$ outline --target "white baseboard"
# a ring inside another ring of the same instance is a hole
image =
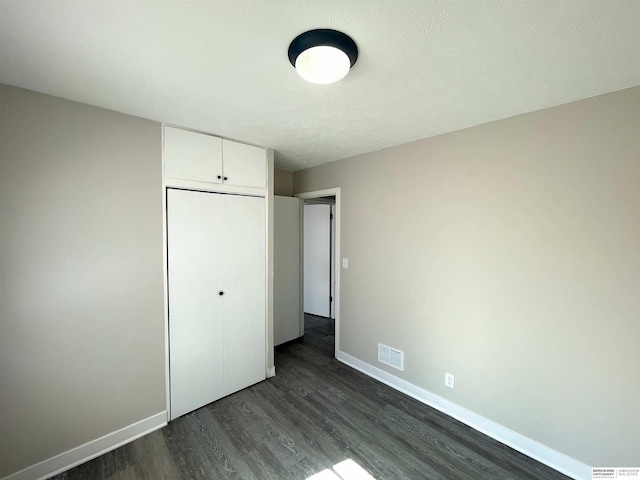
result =
[[[167,412],[163,411],[133,424],[45,460],[3,478],[2,480],[24,480],[45,479],[69,469],[117,448],[145,435],[161,428],[167,424]]]
[[[270,378],[276,376],[276,370],[275,366],[273,366],[268,369],[268,373],[267,378]]]
[[[591,480],[591,467],[579,461],[507,428],[497,423],[389,373],[338,350],[336,358],[343,363],[399,391],[456,419],[482,433],[540,462],[576,480]]]

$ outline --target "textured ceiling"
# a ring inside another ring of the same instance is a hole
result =
[[[295,170],[640,84],[640,0],[541,0],[484,1],[338,0],[112,1],[100,0],[0,0],[0,82],[160,121],[180,125],[276,149],[276,167]],[[360,59],[345,80],[331,85],[312,85],[299,78],[287,59],[288,44],[298,33],[315,28],[335,28],[351,35],[360,47]]]

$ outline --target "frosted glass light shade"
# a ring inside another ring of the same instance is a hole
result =
[[[345,77],[349,71],[351,65],[350,60],[346,53],[339,49],[331,46],[316,46],[303,51],[297,58],[295,64],[296,70],[301,77],[310,82],[318,84],[327,84],[335,82]]]
[[[352,38],[341,32],[329,29],[315,29],[300,34],[289,44],[288,55],[289,61],[296,69],[299,75],[306,80],[318,84],[326,84],[338,81],[346,76],[350,69],[356,63],[358,56],[358,47]]]

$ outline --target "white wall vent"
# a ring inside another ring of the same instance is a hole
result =
[[[390,366],[402,371],[404,370],[404,352],[379,343],[378,346],[378,361],[382,363]]]

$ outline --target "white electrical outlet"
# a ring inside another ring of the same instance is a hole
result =
[[[454,388],[454,375],[449,373],[445,373],[445,386],[446,386],[452,389]]]

